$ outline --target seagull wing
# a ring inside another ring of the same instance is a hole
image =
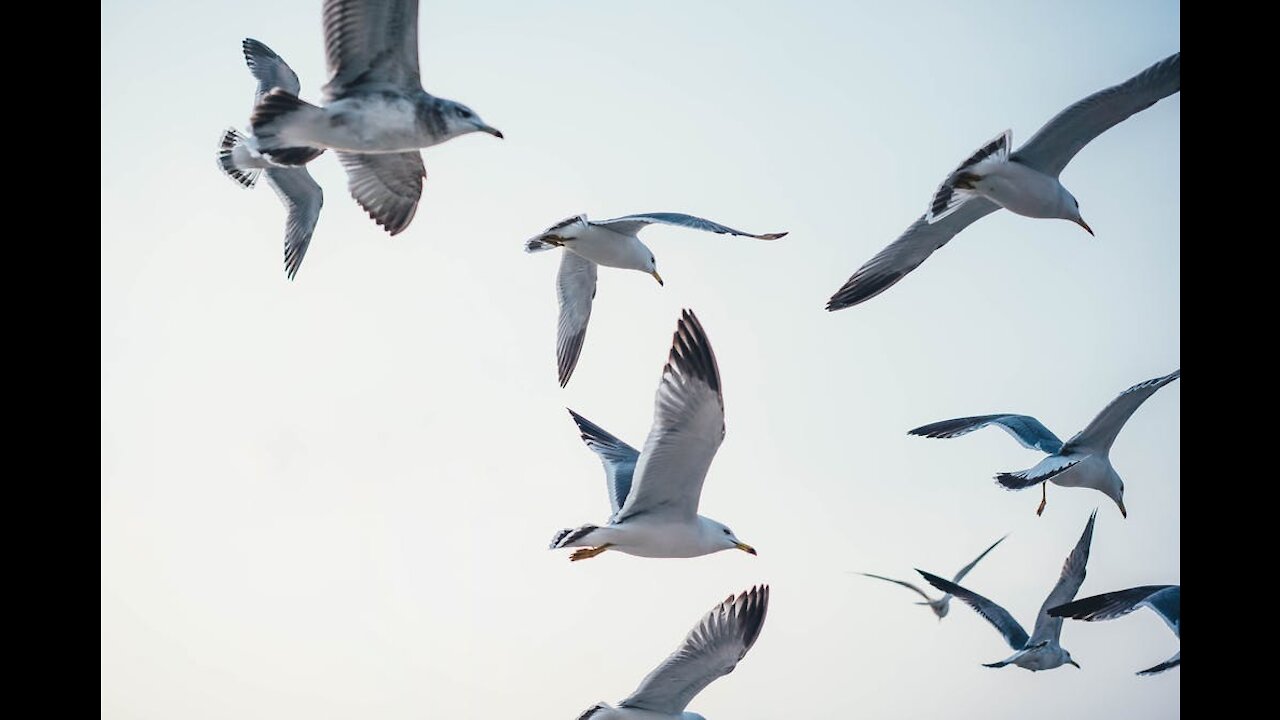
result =
[[[393,236],[405,230],[414,216],[420,199],[426,173],[419,150],[397,153],[369,154],[335,152],[348,175],[348,185],[351,195],[376,223],[384,227]]]
[[[972,608],[995,627],[1014,651],[1021,650],[1027,645],[1028,635],[1019,623],[1002,607],[990,600],[944,578],[916,569],[934,587],[959,599]]]
[[[1087,621],[1111,620],[1128,614],[1144,606],[1152,608],[1176,634],[1180,636],[1180,585],[1151,585],[1119,590],[1072,601],[1049,609],[1049,615],[1055,617],[1067,617]]]
[[[581,352],[597,286],[597,264],[568,250],[564,249],[557,278],[557,293],[559,304],[559,312],[556,349],[559,381],[562,388],[567,384],[576,366]]]
[[[1013,414],[993,414],[981,416],[964,417],[936,422],[909,430],[907,434],[933,438],[953,438],[961,436],[990,425],[995,425],[1006,431],[1024,447],[1052,454],[1061,449],[1062,441],[1039,421],[1032,416]]]
[[[958,583],[969,573],[978,562],[982,560],[985,556],[1005,539],[1009,536],[1007,534],[996,541],[986,549],[972,561],[960,569],[953,578],[953,582]]]
[[[752,646],[758,637],[767,613],[769,586],[760,586],[727,599],[711,610],[687,636],[681,645],[665,661],[646,676],[631,695],[619,703],[618,708],[632,708],[670,715],[679,715],[699,692],[714,680],[731,672]]]
[[[1012,155],[1011,159],[1052,176],[1057,177],[1073,157],[1086,145],[1105,131],[1168,96],[1180,91],[1180,51],[1158,62],[1126,81],[1095,93],[1073,104],[1054,117]]]
[[[772,240],[780,238],[788,234],[787,232],[762,234],[753,234],[731,228],[709,220],[681,213],[657,212],[626,216],[602,221],[593,221],[592,224],[604,227],[624,235],[634,235],[649,224],[663,224],[676,226],[722,234],[750,237],[765,240]]]
[[[572,410],[568,410],[580,430],[582,438],[588,447],[600,457],[606,474],[607,488],[611,505],[611,513],[616,513],[624,503],[629,493],[636,465],[639,455],[638,451]]]
[[[287,212],[284,258],[286,272],[289,279],[294,278],[309,246],[323,202],[323,191],[304,166],[294,167],[267,168],[265,172],[268,182],[286,208]]]
[[[259,103],[266,94],[274,88],[278,87],[295,96],[300,94],[300,82],[297,75],[280,56],[262,42],[247,37],[242,43],[243,54],[251,73],[258,83],[255,93],[255,104]]]
[[[1031,638],[1032,643],[1050,640],[1058,642],[1060,637],[1063,619],[1059,617],[1054,617],[1049,614],[1050,609],[1068,602],[1074,598],[1085,578],[1096,514],[1096,509],[1091,515],[1079,540],[1065,561],[1058,581],[1040,608]]]
[[[923,597],[928,602],[933,602],[933,599],[928,596],[922,589],[915,585],[905,581],[868,573],[859,572],[858,574],[878,579],[897,584],[914,591]]]
[[[1068,441],[1063,451],[1104,452],[1108,451],[1122,428],[1134,412],[1157,390],[1180,377],[1180,369],[1165,376],[1145,381],[1128,388],[1102,410],[1087,426]]]
[[[945,217],[931,224],[922,215],[902,235],[859,268],[829,300],[825,309],[833,311],[857,305],[883,292],[913,270],[970,224],[1000,208],[996,204],[984,198],[973,198]]]
[[[418,51],[418,0],[325,0],[322,13],[326,56],[330,79],[323,89],[326,103],[345,95],[355,88],[366,90],[384,88],[421,91]]]

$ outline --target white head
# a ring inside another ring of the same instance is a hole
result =
[[[1064,657],[1064,664],[1069,664],[1074,666],[1079,669],[1081,666],[1076,662],[1072,658],[1070,653],[1064,647],[1061,651]]]
[[[1095,235],[1089,226],[1081,216],[1078,202],[1070,192],[1066,190],[1064,186],[1059,185],[1060,190],[1058,202],[1059,206],[1058,213],[1058,217],[1072,221],[1079,225],[1092,235]]]
[[[705,517],[699,516],[702,533],[706,542],[717,550],[738,549],[753,555],[757,555],[756,550],[738,539],[731,529],[719,522]]]
[[[1106,481],[1099,489],[1116,503],[1123,517],[1127,518],[1127,511],[1123,502],[1124,488],[1124,483],[1113,469],[1109,474]]]
[[[631,254],[627,260],[629,269],[635,269],[651,275],[660,285],[664,285],[664,281],[656,269],[656,260],[651,250],[637,239],[629,248]]]
[[[500,131],[484,123],[476,113],[466,106],[454,101],[441,99],[439,106],[445,126],[445,134],[451,138],[477,131],[487,133],[501,139],[503,135]]]

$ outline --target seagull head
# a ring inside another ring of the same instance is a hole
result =
[[[1107,483],[1101,490],[1116,503],[1123,517],[1127,518],[1127,511],[1123,500],[1124,490],[1124,486],[1123,481],[1113,473],[1109,483]]]
[[[758,554],[754,548],[740,541],[730,528],[716,521],[702,517],[704,529],[711,537],[711,542],[719,549],[737,549],[754,556]]]
[[[1069,220],[1079,225],[1092,236],[1094,233],[1090,227],[1083,219],[1080,213],[1079,204],[1075,197],[1068,191],[1062,187],[1060,200],[1061,208],[1061,217]]]
[[[500,131],[484,122],[473,110],[463,104],[449,100],[441,100],[447,135],[453,137],[473,132],[484,132],[500,139],[504,137]]]
[[[1073,660],[1069,652],[1064,649],[1063,651],[1065,655],[1065,663],[1074,666],[1080,670],[1081,667],[1077,662]]]

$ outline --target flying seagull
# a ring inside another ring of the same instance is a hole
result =
[[[641,271],[651,275],[660,285],[664,283],[656,268],[654,254],[636,237],[639,231],[651,224],[661,224],[771,241],[786,236],[786,232],[762,234],[747,233],[701,218],[680,213],[656,212],[621,217],[602,221],[589,221],[585,215],[574,216],[557,223],[524,244],[526,252],[533,253],[559,247],[564,248],[557,281],[559,316],[557,336],[557,356],[559,379],[562,388],[569,381],[580,355],[596,289],[598,265]]]
[[[1064,563],[1059,580],[1040,608],[1033,631],[1030,636],[1006,610],[990,600],[952,582],[920,570],[916,570],[936,588],[954,595],[973,609],[996,628],[1015,652],[1009,658],[983,666],[997,668],[1012,664],[1033,671],[1053,669],[1064,664],[1080,667],[1060,644],[1063,619],[1048,615],[1048,610],[1073,599],[1084,579],[1096,514],[1096,509],[1091,515],[1078,542]]]
[[[1141,607],[1149,607],[1166,623],[1176,636],[1180,638],[1180,585],[1154,585],[1137,587],[1102,594],[1078,600],[1049,609],[1049,615],[1056,617],[1068,617],[1086,621],[1109,620],[1126,615]],[[1180,665],[1180,651],[1170,659],[1155,666],[1137,672],[1136,675],[1153,675]]]
[[[1123,392],[1107,406],[1082,430],[1064,444],[1035,417],[1005,413],[952,419],[926,425],[907,431],[912,435],[935,438],[954,438],[990,425],[1004,429],[1025,447],[1047,453],[1047,457],[1031,468],[1014,472],[1002,472],[994,477],[1006,490],[1020,490],[1042,485],[1042,500],[1035,513],[1042,514],[1047,500],[1045,481],[1064,487],[1088,487],[1104,493],[1116,503],[1123,517],[1127,517],[1127,511],[1123,502],[1124,484],[1111,464],[1109,452],[1120,430],[1143,402],[1160,388],[1180,377],[1180,369],[1165,376],[1138,383]]]
[[[1093,94],[1061,111],[1015,152],[1011,152],[1012,138],[1008,130],[975,152],[942,182],[925,212],[900,237],[856,271],[830,299],[825,309],[834,311],[862,303],[888,289],[972,223],[1002,207],[1027,217],[1068,219],[1093,234],[1081,216],[1077,200],[1060,184],[1059,174],[1082,148],[1103,132],[1162,99],[1180,91],[1180,53],[1175,53],[1122,83]]]
[[[930,597],[924,590],[913,584],[905,581],[874,574],[860,572],[861,575],[894,583],[914,591],[923,597],[926,602],[916,602],[917,605],[927,605],[937,617],[939,621],[949,613],[949,605],[952,595],[948,593],[936,599]],[[958,583],[972,570],[975,565],[1008,536],[1005,535],[987,548],[977,557],[958,571],[953,578],[953,582]]]
[[[287,210],[284,250],[284,261],[287,278],[294,279],[311,240],[323,201],[323,192],[305,167],[288,167],[277,165],[260,153],[256,137],[243,135],[232,127],[223,132],[218,155],[219,166],[226,175],[245,188],[252,188],[264,171],[268,182]],[[273,88],[280,87],[297,94],[300,85],[296,74],[279,55],[258,40],[247,38],[242,43],[243,54],[250,71],[257,81],[255,103]]]
[[[595,704],[579,716],[577,720],[705,720],[704,715],[683,711],[696,695],[713,681],[733,671],[759,636],[768,608],[769,586],[763,585],[728,598],[705,615],[674,652],[660,665],[647,675],[634,692],[615,707],[602,702]]]
[[[406,229],[416,212],[426,173],[419,150],[467,133],[484,132],[502,138],[502,133],[485,123],[466,105],[427,94],[420,83],[418,51],[418,0],[325,0],[322,13],[329,81],[323,88],[323,106],[317,107],[300,100],[295,90],[280,86],[265,95],[254,110],[250,122],[260,149],[279,164],[293,165],[307,162],[325,148],[333,148],[347,172],[351,194],[376,222],[393,235]]]
[[[740,541],[726,525],[696,513],[706,474],[725,433],[723,400],[717,363],[703,328],[691,310],[683,310],[655,398],[655,419],[642,451],[638,451],[571,410],[585,442],[602,459],[613,516],[604,526],[589,525],[558,531],[549,545],[553,549],[576,547],[570,561],[592,558],[610,549],[642,557],[685,558],[736,548],[755,556],[756,550]]]

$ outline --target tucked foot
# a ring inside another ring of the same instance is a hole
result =
[[[612,545],[607,543],[601,546],[590,548],[581,548],[573,552],[570,557],[571,562],[592,558],[601,554],[607,550]]]

